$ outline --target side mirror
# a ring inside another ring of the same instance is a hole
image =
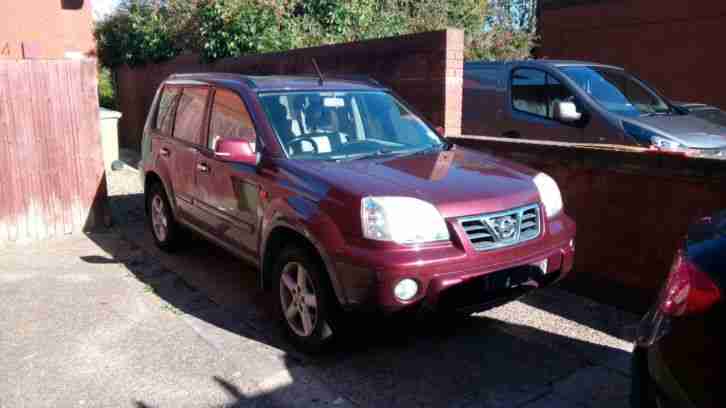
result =
[[[582,118],[582,113],[578,112],[577,107],[575,103],[570,101],[559,101],[554,104],[554,115],[555,119],[559,120],[566,123],[570,123],[578,121]]]
[[[219,138],[216,143],[214,153],[215,157],[224,161],[241,163],[256,166],[258,162],[258,156],[255,150],[254,143],[247,140],[236,138]]]

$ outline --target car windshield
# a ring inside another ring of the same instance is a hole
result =
[[[625,71],[612,68],[601,67],[571,66],[560,69],[585,92],[589,94],[594,100],[610,112],[631,117],[641,116],[662,115],[673,113],[668,103],[639,81]]]
[[[350,160],[383,155],[398,154],[439,148],[445,144],[429,126],[388,93],[379,91],[346,91],[342,92],[284,92],[262,93],[259,98],[281,145],[290,159],[323,160]]]

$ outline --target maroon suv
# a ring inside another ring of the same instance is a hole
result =
[[[370,306],[392,312],[415,307],[473,312],[516,298],[527,290],[554,282],[569,272],[573,264],[575,224],[563,211],[559,186],[547,175],[489,155],[453,146],[387,89],[373,82],[295,77],[257,77],[228,74],[171,75],[159,88],[145,126],[141,162],[149,223],[158,246],[172,251],[180,238],[182,226],[195,231],[259,268],[261,286],[274,292],[281,320],[294,341],[304,348],[315,349],[327,344],[337,332],[338,311]]]

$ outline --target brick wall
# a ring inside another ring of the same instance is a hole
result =
[[[0,2],[0,59],[43,58],[48,59],[65,58],[69,52],[87,56],[94,53],[95,47],[92,30],[91,0],[26,0],[22,1],[6,0]]]
[[[120,142],[122,146],[138,149],[146,115],[157,87],[164,78],[173,73],[210,71],[252,74],[314,74],[311,59],[315,57],[321,69],[327,75],[367,75],[390,87],[436,125],[445,126],[447,134],[457,135],[461,133],[461,114],[464,36],[461,30],[445,30],[404,36],[334,45],[222,60],[206,65],[200,64],[197,56],[186,55],[166,63],[149,65],[137,68],[122,67],[116,71],[118,81],[120,110],[124,113],[120,123]]]
[[[722,0],[679,1],[645,0],[604,0],[594,3],[564,7],[544,7],[541,16],[542,45],[537,56],[555,59],[581,59],[623,66],[653,85],[665,95],[675,100],[707,103],[726,109],[726,93],[722,90],[723,67],[726,62],[726,55],[722,50],[723,28],[726,24],[726,2]],[[568,1],[552,0],[553,5],[566,6]]]
[[[687,158],[678,156],[650,154],[639,148],[586,147],[562,143],[525,141],[480,137],[454,138],[457,144],[491,152],[501,157],[506,157],[546,172],[555,178],[562,189],[566,212],[577,221],[576,259],[575,269],[568,283],[575,290],[604,302],[641,312],[652,303],[657,291],[663,283],[676,250],[692,221],[726,208],[726,161]]]

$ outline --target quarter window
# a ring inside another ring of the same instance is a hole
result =
[[[181,88],[165,86],[162,91],[156,116],[154,126],[154,128],[163,134],[170,136],[172,132],[175,108],[176,108],[179,97],[181,94]]]
[[[184,89],[178,103],[174,131],[174,137],[194,144],[200,144],[202,125],[204,118],[208,89],[201,87],[192,87]]]
[[[519,69],[514,71],[511,85],[512,105],[515,110],[550,119],[554,119],[553,113],[555,103],[563,101],[575,101],[574,96],[570,90],[557,79],[550,75],[542,71],[531,69]]]
[[[208,148],[214,150],[217,140],[221,138],[249,138],[250,133],[246,131],[254,128],[253,123],[247,110],[241,98],[235,93],[228,90],[220,89],[215,92],[212,109],[208,143]],[[255,140],[247,140],[250,142],[255,142]]]

